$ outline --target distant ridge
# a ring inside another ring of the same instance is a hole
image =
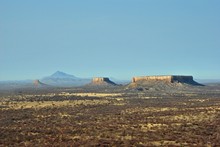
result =
[[[92,86],[96,86],[101,87],[99,86],[106,87],[118,85],[112,81],[107,77],[89,78],[80,78],[70,74],[65,73],[61,71],[56,71],[55,73],[51,74],[51,75],[35,81],[31,80],[9,81],[0,81],[0,89],[9,89],[24,88],[35,87],[39,86],[40,87],[44,87],[45,85],[49,86],[62,87],[71,87]],[[160,76],[148,76],[134,77],[132,78],[132,82],[128,83],[129,82],[124,83],[125,88],[146,87],[148,87],[144,89],[165,89],[166,87],[170,88],[196,86],[205,86],[195,81],[194,80],[192,76],[176,75],[164,75]],[[220,85],[216,79],[214,82],[210,84],[205,84],[208,86],[215,86],[219,86]],[[121,82],[118,86],[122,86]],[[119,83],[118,80],[117,83]]]
[[[220,79],[195,79],[199,82],[205,84],[218,84],[219,83],[220,85]]]

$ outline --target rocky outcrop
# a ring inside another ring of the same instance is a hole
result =
[[[89,84],[92,85],[97,85],[104,86],[108,86],[112,85],[113,86],[118,85],[116,84],[109,79],[110,78],[104,77],[96,77],[94,78],[93,78],[91,83]]]
[[[125,88],[130,89],[131,89],[139,91],[155,92],[158,91],[174,92],[180,92],[187,91],[193,88],[196,88],[196,86],[203,86],[203,85],[198,83],[195,81],[194,81],[192,76],[173,75],[168,75],[164,76],[150,76],[134,77],[132,78],[132,82]]]
[[[99,83],[106,82],[110,81],[109,78],[103,77],[95,77],[97,78],[93,78],[92,81],[94,83]]]
[[[172,81],[172,77],[170,76],[143,76],[141,77],[133,77],[132,79],[132,83],[133,83],[141,81],[162,81],[171,82]]]
[[[43,86],[47,86],[47,85],[43,83],[38,80],[34,80],[33,83],[35,87]]]
[[[176,75],[168,75],[166,76],[150,76],[134,77],[132,79],[132,83],[148,82],[153,82],[158,81],[170,83],[184,83],[194,85],[202,85],[194,81],[192,76],[188,76]]]

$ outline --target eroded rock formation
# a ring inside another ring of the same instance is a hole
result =
[[[38,87],[41,86],[45,86],[47,85],[43,83],[38,80],[34,80],[33,82],[34,86]]]
[[[171,83],[184,83],[196,85],[198,85],[200,84],[194,81],[192,76],[188,76],[176,75],[168,75],[166,76],[150,76],[134,77],[132,79],[132,83],[145,82],[152,82],[159,81]]]
[[[109,79],[110,78],[104,77],[96,77],[92,79],[92,81],[90,85],[105,85],[103,86],[112,85],[118,85],[116,84]]]

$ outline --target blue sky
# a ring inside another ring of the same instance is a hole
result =
[[[49,75],[58,70],[80,77],[107,76],[122,79],[129,79],[133,76],[150,75],[164,75],[171,74],[192,75],[196,78],[220,79],[220,0],[110,0],[66,0],[62,1],[58,0],[0,0],[0,80],[9,80],[32,79],[40,78]]]

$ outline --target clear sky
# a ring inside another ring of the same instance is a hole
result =
[[[80,77],[104,76],[113,77],[120,79],[129,79],[133,76],[150,75],[164,75],[171,74],[192,75],[196,78],[220,78],[220,0],[61,0],[0,0],[0,80],[9,80],[32,79],[40,78],[49,75],[58,70]]]

